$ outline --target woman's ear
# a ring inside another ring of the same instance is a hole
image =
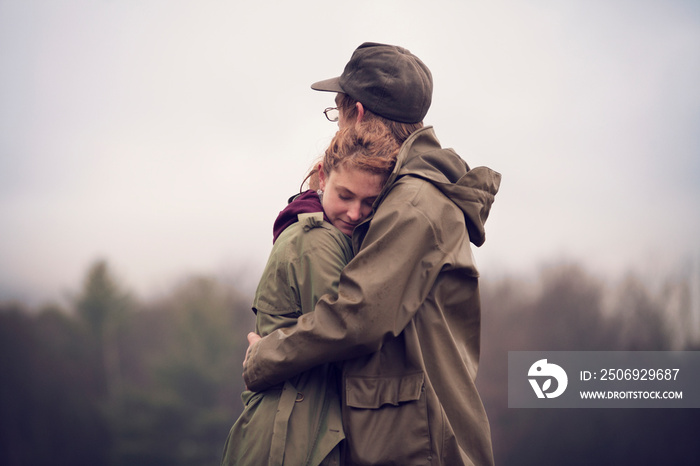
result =
[[[319,178],[319,186],[321,190],[325,190],[326,182],[326,176],[323,165],[323,162],[320,162],[317,167],[317,170]]]

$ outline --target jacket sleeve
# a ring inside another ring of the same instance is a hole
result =
[[[447,255],[439,246],[440,233],[427,215],[410,202],[411,196],[392,196],[393,190],[379,208],[371,222],[361,249],[341,274],[337,299],[326,295],[319,300],[313,312],[300,317],[296,325],[275,331],[252,346],[243,375],[247,387],[253,390],[262,390],[322,363],[344,360],[377,351],[384,340],[399,335],[412,318],[428,294]]]
[[[340,232],[329,232],[335,228],[322,222],[322,218],[317,221],[302,218],[299,222],[289,227],[285,234],[291,234],[291,239],[282,235],[275,246],[276,250],[269,261],[257,291],[254,306],[257,312],[256,325],[258,334],[265,335],[279,328],[286,327],[294,324],[301,313],[311,312],[319,298],[326,294],[337,295],[337,288],[341,271],[352,257],[352,251],[349,241],[345,240]]]
[[[341,239],[343,233],[330,234],[324,229],[333,227],[328,224],[323,228],[312,228],[305,233],[301,252],[297,262],[288,262],[288,268],[289,286],[296,291],[299,301],[299,306],[303,314],[312,312],[320,297],[327,294],[336,296],[341,272],[352,257],[352,248],[348,241]]]

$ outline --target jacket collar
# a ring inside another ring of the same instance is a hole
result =
[[[480,247],[485,242],[485,232],[484,225],[500,185],[501,175],[486,167],[477,167],[471,170],[468,165],[454,150],[442,148],[431,126],[427,126],[416,131],[403,143],[398,154],[396,165],[374,205],[375,211],[399,179],[405,176],[421,178],[431,183],[453,202],[463,211],[471,242]]]

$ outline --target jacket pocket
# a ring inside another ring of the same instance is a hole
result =
[[[424,374],[420,372],[405,375],[386,377],[345,377],[346,400],[343,420],[346,431],[348,458],[350,464],[397,465],[422,465],[430,463],[431,457],[427,405],[424,383]]]

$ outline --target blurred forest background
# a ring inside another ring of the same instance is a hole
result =
[[[445,147],[454,147],[472,166],[487,165],[505,176],[489,221],[489,246],[476,253],[483,273],[482,359],[477,380],[489,415],[497,465],[700,465],[697,432],[700,410],[658,409],[508,409],[507,404],[507,352],[517,350],[699,350],[700,334],[700,131],[700,2],[696,0],[635,1],[445,0],[429,4],[418,0],[335,2],[172,1],[0,0],[0,466],[87,465],[217,465],[229,428],[241,410],[242,367],[247,332],[253,328],[252,292],[270,248],[269,224],[337,130],[320,112],[334,102],[331,94],[312,91],[310,83],[339,74],[356,47],[366,41],[403,45],[424,60],[434,74],[435,90],[427,119]],[[540,263],[560,254],[577,259]]]
[[[195,276],[184,278],[168,292],[144,302],[117,278],[107,261],[99,260],[88,267],[83,282],[65,304],[48,304],[35,309],[18,302],[0,302],[0,466],[36,465],[217,465],[229,429],[241,410],[241,365],[247,344],[245,334],[253,328],[252,295],[215,276]],[[490,419],[497,465],[697,464],[700,453],[696,430],[700,420],[700,410],[688,409],[508,409],[507,404],[507,351],[527,350],[698,350],[698,272],[691,262],[653,284],[633,272],[613,282],[601,279],[575,263],[561,262],[542,267],[537,277],[502,277],[483,280],[482,357],[478,382]]]

